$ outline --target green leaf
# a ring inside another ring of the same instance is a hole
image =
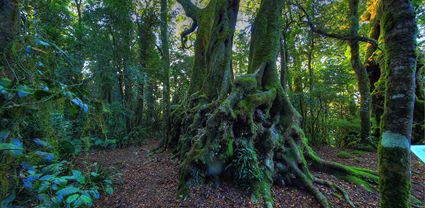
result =
[[[66,185],[68,181],[66,178],[60,177],[61,178],[57,178],[52,182],[58,185]]]
[[[7,88],[11,86],[11,80],[9,78],[5,77],[4,77],[0,79],[0,85],[6,88]]]
[[[13,144],[9,143],[0,143],[0,151],[9,150],[23,150],[23,148]]]
[[[85,178],[80,171],[76,170],[72,170],[73,178],[80,183],[83,184],[85,183]]]
[[[42,177],[38,180],[44,181],[46,181],[50,180],[56,176],[53,175],[46,175]]]
[[[50,187],[50,183],[46,181],[45,181],[43,182],[42,182],[40,186],[37,190],[38,193],[43,193]]]
[[[27,86],[25,85],[21,85],[16,88],[17,92],[17,95],[20,97],[26,97],[28,95],[33,93],[33,90]]]
[[[84,205],[85,204],[91,206],[92,202],[92,198],[88,196],[84,195],[83,194],[80,198]]]
[[[72,194],[74,195],[70,195],[66,200],[66,203],[70,204],[80,197],[80,195],[78,194]]]
[[[57,193],[56,191],[56,195],[64,197],[65,196],[72,194],[74,194],[80,191],[80,189],[72,186],[70,186],[65,188],[64,188],[60,190]]]

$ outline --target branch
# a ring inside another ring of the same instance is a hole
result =
[[[379,48],[377,40],[366,37],[360,36],[356,36],[354,37],[349,35],[345,35],[333,33],[329,33],[323,30],[316,27],[311,20],[310,16],[309,15],[305,9],[300,5],[299,4],[295,4],[297,7],[301,9],[306,16],[307,20],[307,25],[309,26],[312,31],[320,35],[328,37],[346,41],[357,40],[357,41],[366,42],[371,44],[377,48]]]
[[[190,1],[192,0],[177,0],[177,1],[183,8],[187,16],[193,19],[194,21],[197,20],[200,12],[200,8],[199,8]]]
[[[190,34],[196,30],[197,26],[198,26],[196,21],[194,20],[190,28],[185,29],[181,34],[182,48],[185,49],[189,47],[186,47],[186,43],[188,38],[186,37]]]

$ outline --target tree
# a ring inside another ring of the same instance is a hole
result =
[[[189,90],[189,97],[195,97],[189,105],[183,102],[173,112],[173,120],[180,120],[173,127],[173,140],[177,140],[175,144],[169,146],[174,147],[181,160],[179,194],[187,197],[189,187],[203,179],[216,181],[220,177],[230,177],[241,186],[251,191],[253,200],[263,199],[267,207],[273,206],[273,201],[270,189],[273,184],[288,185],[298,185],[305,188],[311,192],[323,207],[330,207],[328,200],[314,183],[324,184],[335,187],[332,183],[314,177],[311,173],[307,161],[314,167],[324,171],[335,173],[357,182],[363,181],[377,182],[377,177],[373,172],[365,169],[350,167],[320,159],[307,144],[304,134],[300,126],[300,116],[291,103],[286,90],[282,87],[276,65],[277,57],[280,51],[281,23],[281,14],[284,1],[280,0],[263,0],[254,21],[251,38],[249,53],[248,74],[237,77],[233,82],[230,93],[223,98],[217,92],[211,101],[199,98],[199,93]],[[204,11],[192,8],[188,11],[196,11],[201,13],[186,13],[190,15],[208,16],[208,5]],[[193,71],[197,70],[197,58],[202,58],[203,51],[198,51],[195,47],[195,58]],[[197,43],[212,34],[202,34],[198,30]],[[192,76],[191,83],[201,78]],[[189,2],[180,1],[185,8]],[[209,87],[218,87],[210,82]],[[213,73],[224,72],[216,69]],[[211,46],[210,51],[218,50]],[[182,105],[188,109],[182,111]],[[210,20],[217,20],[214,15]],[[208,76],[219,76],[223,73],[213,75]],[[344,192],[339,187],[335,189]],[[214,33],[215,29],[208,32]],[[206,93],[211,91],[202,91]]]
[[[385,105],[382,123],[382,136],[381,143],[379,147],[379,164],[381,203],[381,207],[410,207],[409,202],[411,186],[410,153],[410,145],[412,130],[413,111],[415,98],[416,44],[416,27],[414,10],[411,1],[393,0],[395,1],[382,1],[382,11],[381,24],[385,45],[385,68],[387,76],[386,84]]]
[[[7,58],[6,56],[8,48],[10,48],[11,44],[11,43],[14,39],[17,33],[18,13],[18,1],[16,0],[5,0],[1,2],[0,11],[0,19],[2,19],[2,22],[0,24],[0,59],[1,57],[0,63],[4,63],[5,59]],[[5,64],[1,64],[2,67]]]
[[[164,103],[163,110],[163,126],[164,135],[163,133],[164,138],[163,145],[160,146],[164,146],[168,144],[170,133],[170,71],[170,58],[168,42],[168,24],[167,17],[168,11],[167,0],[161,0],[161,26],[160,24],[161,30],[161,38],[162,54],[163,70],[164,74],[163,76],[164,82],[163,80],[164,85],[163,94]]]
[[[373,135],[379,137],[380,133],[379,126],[381,121],[381,117],[383,112],[383,94],[380,86],[375,86],[379,79],[381,75],[381,71],[379,63],[378,54],[381,51],[377,51],[377,46],[371,43],[367,43],[366,48],[365,60],[364,61],[364,66],[368,74],[368,78],[369,82],[371,97],[371,106],[372,118],[375,120],[374,125],[374,130]],[[369,0],[367,10],[363,18],[369,21],[370,26],[369,33],[369,38],[377,40],[379,39],[381,33],[380,30],[380,23],[379,14],[380,0]]]
[[[231,66],[233,37],[235,29],[239,5],[239,0],[211,0],[203,10],[199,8],[188,0],[177,0],[183,7],[188,17],[193,20],[192,27],[182,33],[182,39],[184,40],[186,36],[198,28],[197,33],[197,38],[195,44],[195,53],[194,64],[191,73],[191,80],[188,94],[192,95],[196,92],[201,95],[206,96],[207,100],[210,100],[218,95],[223,96],[229,92],[231,80],[233,79],[233,72]]]
[[[352,37],[348,42],[350,47],[351,57],[351,64],[356,74],[358,83],[358,87],[360,94],[360,112],[361,126],[360,135],[361,141],[365,143],[369,140],[370,130],[370,91],[369,86],[368,75],[366,70],[360,59],[359,46],[359,39],[354,37],[358,37],[359,23],[359,19],[358,8],[359,0],[350,0],[349,6],[350,10],[350,37]]]

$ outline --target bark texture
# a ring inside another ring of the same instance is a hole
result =
[[[359,46],[359,40],[353,37],[358,37],[359,23],[359,17],[358,10],[359,0],[350,0],[349,6],[350,10],[350,18],[351,22],[350,35],[353,38],[348,41],[350,47],[351,57],[351,64],[355,72],[357,79],[360,96],[360,119],[361,125],[360,136],[363,143],[365,143],[369,140],[370,128],[370,92],[367,72],[360,59]]]
[[[410,145],[412,130],[413,113],[415,97],[415,82],[416,60],[415,52],[416,46],[416,27],[414,10],[411,1],[399,0],[387,0],[382,2],[383,11],[381,21],[382,29],[385,45],[385,56],[386,84],[385,105],[382,123],[382,138],[379,150],[379,164],[381,203],[381,207],[410,207],[409,201],[411,186],[410,153]]]
[[[233,72],[231,67],[232,59],[232,51],[233,37],[235,29],[239,5],[239,0],[211,0],[205,8],[201,9],[192,4],[189,0],[177,0],[183,6],[187,15],[192,18],[193,22],[192,28],[184,32],[183,35],[186,35],[191,32],[197,27],[195,47],[195,53],[194,64],[191,73],[191,81],[189,89],[189,95],[196,93],[205,97],[210,100],[218,96],[224,97],[229,92],[232,79],[233,79]]]

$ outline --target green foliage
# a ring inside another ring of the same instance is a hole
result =
[[[77,170],[71,168],[71,164],[66,161],[60,161],[44,166],[26,166],[27,169],[21,172],[21,177],[23,177],[23,185],[26,191],[30,194],[36,195],[38,200],[36,207],[61,207],[65,206],[70,207],[91,207],[94,199],[99,199],[101,191],[110,194],[112,183],[109,178],[108,180],[109,175],[102,175],[98,168],[94,167],[94,168],[83,173]]]
[[[262,172],[258,165],[258,159],[255,150],[251,147],[247,146],[247,147],[236,148],[235,151],[234,158],[231,163],[227,168],[231,168],[233,171],[233,178],[236,180],[237,184],[244,188],[251,190],[256,182],[260,181],[263,177]]]

